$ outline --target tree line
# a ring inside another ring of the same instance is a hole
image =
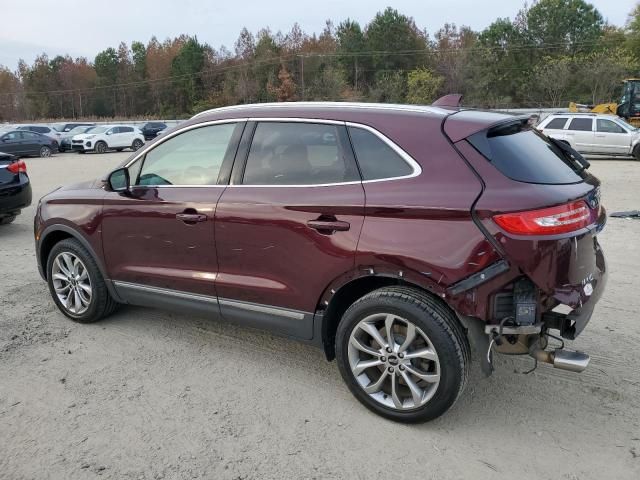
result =
[[[360,101],[427,104],[445,93],[463,93],[466,105],[489,108],[518,107],[559,107],[571,102],[595,103],[619,100],[620,82],[626,76],[640,75],[640,4],[631,12],[625,26],[607,24],[598,10],[585,0],[538,0],[520,10],[514,19],[499,18],[481,32],[447,23],[431,36],[410,17],[388,7],[364,26],[348,18],[336,25],[329,19],[320,34],[303,32],[297,23],[288,33],[261,30],[255,35],[243,27],[232,51],[224,47],[217,50],[193,36],[184,35],[161,42],[154,36],[146,45],[138,41],[99,52],[94,59],[39,55],[31,65],[21,59],[16,73],[0,65],[0,121],[73,118],[183,118],[208,108],[244,103],[305,100]]]

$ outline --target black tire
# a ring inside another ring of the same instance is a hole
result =
[[[0,217],[0,225],[7,225],[11,223],[16,219],[16,215],[12,215],[10,216]]]
[[[143,146],[143,142],[139,139],[135,139],[132,144],[131,148],[133,151],[137,151],[139,149]]]
[[[463,391],[468,377],[470,365],[470,347],[465,331],[453,313],[435,297],[416,289],[407,287],[385,287],[370,293],[353,303],[345,313],[338,327],[336,338],[336,356],[340,372],[352,393],[360,402],[373,412],[392,420],[405,423],[417,423],[432,420],[446,412],[455,402]],[[390,313],[406,319],[427,335],[437,354],[439,365],[440,378],[434,393],[426,403],[416,408],[403,409],[391,408],[375,400],[363,390],[352,372],[348,356],[348,346],[351,333],[360,321],[377,313]]]
[[[640,161],[640,145],[636,145],[633,150],[633,156],[636,161]]]
[[[40,147],[39,154],[39,155],[41,158],[50,157],[52,154],[52,149],[48,146],[44,145]]]
[[[107,144],[103,141],[98,141],[95,146],[95,152],[99,154],[102,154],[106,152],[107,148]]]
[[[61,241],[54,245],[49,255],[46,266],[47,270],[47,281],[51,295],[56,305],[63,314],[74,321],[82,323],[89,323],[97,321],[109,315],[117,308],[118,304],[114,301],[109,293],[104,279],[99,269],[95,260],[89,252],[82,245],[78,240],[70,238]],[[90,279],[92,292],[90,301],[87,310],[81,314],[76,314],[67,310],[58,297],[55,291],[53,282],[52,273],[54,261],[60,253],[71,253],[80,259],[86,268]]]

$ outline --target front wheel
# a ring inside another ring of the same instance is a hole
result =
[[[425,422],[440,416],[452,406],[464,388],[469,370],[470,348],[464,331],[453,313],[436,299],[418,290],[404,287],[386,287],[370,293],[355,302],[345,313],[338,328],[336,339],[336,355],[341,375],[356,398],[373,412],[392,420],[407,423]]]
[[[48,258],[47,265],[47,281],[52,298],[62,313],[73,320],[82,323],[94,322],[112,313],[118,304],[111,298],[104,280],[95,260],[82,244],[75,239],[65,239],[54,245]]]
[[[107,146],[105,142],[101,141],[100,141],[95,145],[95,149],[96,153],[101,154],[105,153],[107,149]]]
[[[48,157],[50,157],[52,153],[52,149],[50,147],[46,146],[42,146],[39,151],[39,156],[43,158]]]
[[[133,151],[136,151],[142,147],[143,143],[140,139],[135,139],[133,142],[131,147]]]
[[[636,145],[633,150],[633,156],[635,160],[640,161],[640,145]]]

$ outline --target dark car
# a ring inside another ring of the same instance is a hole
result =
[[[104,179],[64,187],[44,197],[37,208],[35,232],[38,264],[58,308],[73,321],[92,322],[109,314],[120,304],[166,307],[270,330],[323,348],[328,359],[336,358],[343,378],[358,400],[380,415],[403,422],[425,421],[441,415],[455,402],[467,381],[473,342],[484,370],[490,372],[492,351],[526,355],[566,370],[582,371],[590,358],[585,354],[546,346],[551,333],[568,340],[576,337],[587,324],[606,284],[606,264],[596,236],[607,219],[599,198],[599,181],[586,170],[588,163],[569,147],[555,143],[529,126],[527,117],[452,108],[340,103],[294,103],[231,107],[201,113],[134,154]],[[561,303],[569,307],[566,315],[553,310]]]
[[[149,140],[153,139],[162,131],[167,128],[167,124],[160,122],[149,122],[140,128],[141,131],[144,136],[145,140]]]
[[[26,156],[32,156],[49,157],[54,153],[58,151],[58,143],[49,137],[38,133],[26,130],[15,130],[2,133],[0,133],[0,151],[21,157]]]
[[[13,155],[0,152],[0,225],[8,224],[14,221],[16,216],[20,214],[22,209],[27,207],[31,204],[32,196],[32,192],[29,178],[27,174],[26,164]]]

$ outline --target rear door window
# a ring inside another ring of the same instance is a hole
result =
[[[343,145],[345,136],[344,126],[329,124],[298,122],[260,122],[256,128],[244,172],[243,185],[316,185],[340,183],[360,180],[351,156],[346,153]]]
[[[564,127],[566,123],[568,118],[564,117],[565,118],[555,118],[550,121],[544,128],[545,129],[564,129]]]
[[[593,118],[573,118],[570,123],[568,129],[575,131],[592,131],[593,123]]]
[[[573,161],[550,139],[521,121],[514,121],[473,135],[467,139],[476,149],[504,175],[516,181],[540,184],[568,184],[581,182],[586,175],[582,167]]]

